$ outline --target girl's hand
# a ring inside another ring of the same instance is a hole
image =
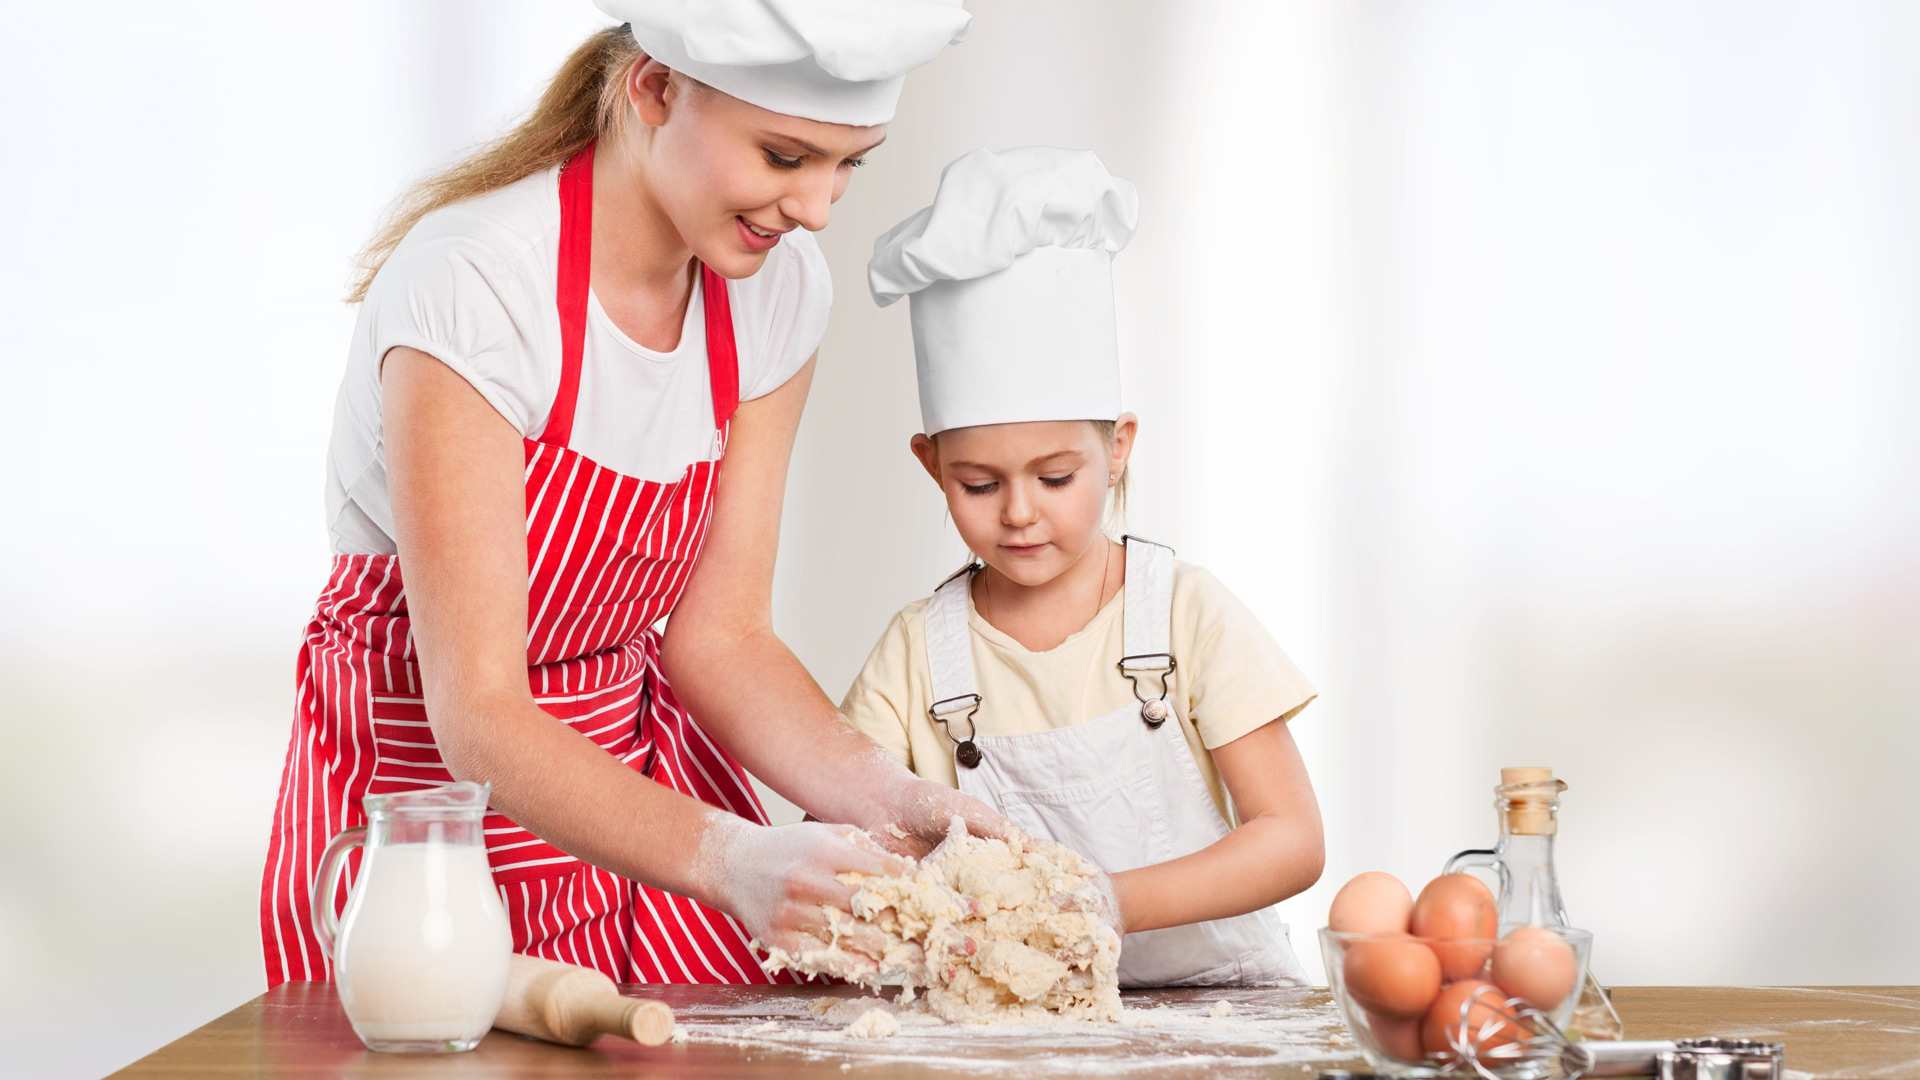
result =
[[[962,817],[972,835],[989,838],[1010,839],[1019,831],[1014,824],[977,799],[933,781],[922,779],[899,767],[895,780],[880,795],[871,821],[858,822],[887,850],[915,858],[923,857],[946,837],[952,817]]]
[[[1116,935],[1122,938],[1127,934],[1126,921],[1115,879],[1104,871],[1096,869],[1093,876],[1088,879],[1087,887],[1096,894],[1095,905],[1089,910],[1115,931]]]
[[[872,838],[855,827],[808,822],[776,827],[754,825],[729,816],[716,818],[700,851],[699,876],[716,905],[736,917],[761,944],[797,952],[829,940],[827,907],[847,910],[856,887],[838,880],[840,874],[882,875],[912,872],[911,862],[882,849]]]

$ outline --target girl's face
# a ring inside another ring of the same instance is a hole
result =
[[[912,450],[944,492],[954,522],[968,547],[990,566],[1014,582],[1028,587],[1045,584],[1073,565],[1101,539],[1108,492],[1124,469],[1137,423],[1129,413],[1117,420],[1111,440],[1089,421],[1047,421],[986,425],[948,430],[935,437],[915,435]]]
[[[756,273],[783,234],[797,227],[817,232],[827,226],[831,204],[839,199],[864,155],[885,139],[886,126],[858,127],[813,121],[769,111],[698,83],[648,60],[630,69],[627,86],[629,103],[645,126],[650,193],[695,256],[724,277],[738,280]]]

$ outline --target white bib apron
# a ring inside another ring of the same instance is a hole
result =
[[[1123,656],[1115,677],[1133,680],[1136,702],[1073,726],[1015,735],[979,734],[980,721],[992,728],[992,705],[976,693],[968,618],[969,569],[943,583],[926,608],[926,633],[934,704],[929,711],[955,741],[959,790],[983,800],[1023,829],[1075,849],[1110,874],[1164,862],[1204,849],[1229,833],[1173,714],[1168,690],[1177,664],[1170,652],[1173,565],[1171,549],[1128,536],[1123,606]],[[1121,986],[1307,985],[1278,915],[1271,908],[1229,918],[1125,935],[1119,968]]]

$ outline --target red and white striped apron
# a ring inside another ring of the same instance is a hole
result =
[[[580,379],[590,270],[592,146],[564,166],[560,179],[561,225],[557,296],[561,328],[563,373],[545,432],[525,442],[529,592],[528,675],[535,700],[544,710],[655,781],[761,824],[767,820],[742,770],[678,704],[660,669],[657,622],[674,608],[703,546],[731,417],[738,402],[738,371],[726,281],[701,267],[715,432],[714,460],[693,463],[676,483],[647,482],[606,469],[567,447]],[[386,555],[336,555],[299,659],[298,703],[264,875],[261,910],[267,982],[329,979],[332,972],[311,930],[310,897],[320,855],[333,834],[363,822],[362,797],[451,782],[428,726],[398,560]],[[771,982],[747,944],[749,935],[730,917],[687,899],[633,882],[565,854],[498,813],[485,820],[490,864],[511,919],[516,951],[597,968],[619,982],[760,983]],[[350,886],[345,882],[332,899],[339,910]]]

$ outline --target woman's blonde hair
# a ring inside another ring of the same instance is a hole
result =
[[[420,219],[435,210],[500,189],[566,161],[595,139],[612,129],[624,114],[624,87],[629,69],[645,55],[625,25],[595,32],[564,61],[527,117],[503,136],[444,171],[420,181],[395,203],[385,222],[356,259],[356,272],[347,300],[350,304],[363,301],[373,280],[395,248]]]

